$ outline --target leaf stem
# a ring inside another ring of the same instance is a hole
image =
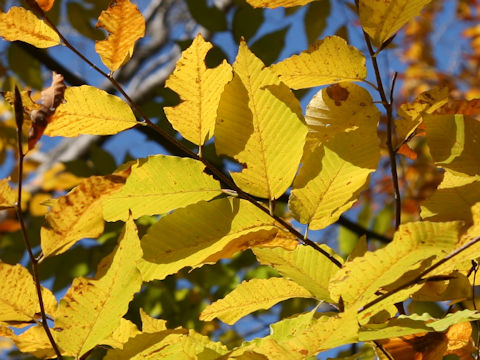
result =
[[[394,86],[396,81],[397,73],[394,76],[390,93],[390,97],[388,100],[383,84],[376,56],[377,54],[374,50],[369,36],[366,32],[362,30],[374,70],[378,89],[377,89],[386,112],[387,130],[387,134],[386,143],[388,150],[391,168],[392,180],[394,189],[395,211],[395,229],[398,229],[401,222],[401,199],[396,160],[396,152],[393,145],[393,98]]]
[[[18,189],[17,202],[15,206],[17,217],[20,223],[25,246],[27,250],[32,267],[33,279],[35,284],[42,322],[42,325],[52,347],[58,359],[63,359],[58,347],[53,337],[47,322],[47,318],[42,294],[38,266],[38,262],[33,253],[31,243],[28,236],[21,206],[22,202],[23,164],[25,155],[23,151],[22,139],[23,113],[23,106],[21,96],[17,86],[15,86],[14,108],[17,127],[18,159]]]
[[[480,236],[470,241],[459,248],[453,251],[448,255],[429,267],[420,274],[410,281],[404,284],[397,287],[391,291],[384,294],[378,297],[372,301],[368,303],[358,310],[359,313],[364,311],[382,301],[391,296],[399,291],[407,288],[414,285],[424,283],[430,279],[424,277],[431,272],[451,259],[464,251],[475,244],[480,241]]]
[[[211,173],[219,180],[228,186],[232,190],[236,191],[239,197],[250,202],[262,211],[270,216],[286,229],[290,233],[295,236],[306,245],[310,246],[324,255],[333,263],[341,269],[342,264],[333,256],[319,246],[313,241],[305,237],[289,223],[280,217],[274,214],[270,214],[270,210],[262,204],[258,202],[250,195],[242,190],[221,171],[205,159],[201,157],[170,135],[164,130],[152,122],[136,102],[132,100],[117,81],[109,74],[103,71],[90,61],[80,52],[62,35],[58,29],[49,19],[45,13],[36,2],[30,0],[28,3],[31,8],[43,18],[52,29],[58,34],[64,45],[72,51],[96,71],[110,81],[115,88],[121,93],[129,104],[145,122],[151,128],[173,146],[182,152],[188,157],[202,162]]]

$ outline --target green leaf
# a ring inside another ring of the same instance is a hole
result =
[[[219,9],[215,6],[209,7],[207,0],[186,0],[191,14],[194,19],[200,24],[209,30],[214,32],[227,30],[227,23],[225,13]]]
[[[233,28],[233,35],[236,42],[239,43],[242,37],[247,41],[255,35],[257,31],[263,23],[264,19],[263,9],[257,9],[253,8],[247,4],[243,6],[239,6],[235,13],[232,26]]]
[[[327,24],[327,18],[329,17],[331,9],[330,0],[322,0],[310,3],[306,12],[304,21],[305,31],[307,38],[308,44],[313,44],[323,32]]]
[[[125,186],[118,192],[106,198],[103,207],[104,218],[108,221],[124,220],[128,218],[130,210],[134,218],[146,215],[164,214],[174,209],[182,207],[204,200],[209,200],[221,194],[220,183],[204,172],[205,167],[201,162],[191,159],[160,155],[156,155],[137,160],[131,167],[131,173],[127,179]]]
[[[24,81],[27,85],[39,90],[43,88],[43,83],[41,73],[41,65],[39,61],[26,52],[19,46],[13,42],[8,48],[8,62],[11,70],[17,74],[23,82]]]
[[[251,46],[251,51],[268,66],[277,60],[285,45],[285,38],[289,29],[289,25],[283,28],[272,32],[265,35],[254,42]]]

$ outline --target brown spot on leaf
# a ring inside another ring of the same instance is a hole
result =
[[[349,91],[345,88],[338,84],[334,84],[336,85],[329,86],[326,90],[328,96],[333,100],[334,100],[335,105],[338,106],[342,105],[342,102],[347,100],[349,95]]]

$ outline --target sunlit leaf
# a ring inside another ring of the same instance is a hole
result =
[[[281,246],[292,249],[298,244],[294,237],[284,232],[277,227],[274,220],[247,201],[236,199],[228,199],[224,198],[208,202],[200,202],[178,210],[164,217],[157,223],[151,226],[141,242],[144,256],[139,265],[144,281],[150,281],[154,279],[163,279],[168,275],[173,274],[185,267],[196,267],[208,263],[213,263],[222,258],[228,258],[238,251],[257,246]],[[213,226],[212,219],[216,219]]]
[[[338,267],[330,260],[318,251],[308,246],[298,246],[295,250],[290,251],[280,248],[268,249],[254,248],[254,252],[258,260],[261,264],[273,266],[283,276],[292,280],[311,292],[318,300],[331,301],[328,289],[329,282],[332,276],[338,271]],[[323,249],[333,255],[334,251],[326,246],[320,245]]]
[[[460,222],[437,223],[425,222],[413,222],[401,226],[395,234],[393,241],[386,246],[373,252],[367,252],[364,256],[358,257],[345,264],[343,268],[336,273],[330,284],[330,293],[333,299],[342,299],[346,307],[358,309],[370,301],[376,298],[376,292],[380,289],[397,281],[403,284],[412,279],[435,260],[446,255],[455,248],[459,238]],[[365,315],[374,315],[374,309],[369,309]],[[409,296],[408,290],[402,296]]]
[[[480,175],[480,158],[478,155],[480,152],[480,122],[474,118],[461,115],[426,115],[425,120],[427,136],[427,141],[432,157],[437,165],[449,170],[455,174],[463,176],[475,176]]]
[[[54,46],[60,44],[60,39],[57,33],[42,20],[38,19],[32,12],[21,7],[13,7],[6,13],[0,13],[0,36],[9,41],[21,40],[39,48],[45,48]]]
[[[9,183],[9,179],[1,179],[0,182],[0,210],[13,207],[15,205],[16,201],[16,196],[17,196],[14,190],[10,187]]]
[[[357,199],[360,193],[368,184],[369,175],[376,169],[380,153],[376,127],[379,119],[379,113],[366,90],[354,84],[348,83],[331,86],[318,92],[307,108],[307,121],[309,128],[309,133],[307,137],[307,145],[302,162],[302,166],[294,182],[289,202],[290,208],[295,218],[313,229],[321,229],[335,222],[343,212],[350,208]]]
[[[29,353],[37,358],[51,358],[55,357],[55,353],[49,340],[45,332],[45,329],[40,325],[31,327],[24,332],[17,336],[13,337],[15,344],[21,352]],[[53,332],[52,328],[50,331]]]
[[[251,5],[255,7],[273,8],[280,7],[292,7],[305,5],[315,0],[247,0],[247,2]]]
[[[103,213],[106,221],[127,220],[130,210],[134,218],[147,215],[163,214],[175,209],[204,200],[209,200],[221,194],[220,183],[204,172],[205,167],[201,162],[191,159],[160,155],[156,155],[147,158],[137,160],[131,167],[131,173],[127,179],[125,186],[120,191],[105,197]]]
[[[367,74],[365,58],[361,52],[354,47],[347,44],[345,40],[337,36],[330,36],[318,41],[307,50],[303,52],[299,55],[295,55],[271,66],[272,70],[279,75],[281,81],[294,89],[300,89],[341,82],[344,81],[360,81],[365,79]]]
[[[213,47],[211,43],[205,41],[199,33],[188,49],[183,52],[175,70],[166,81],[166,86],[179,94],[182,102],[174,107],[165,107],[164,111],[169,121],[176,130],[180,132],[183,137],[197,145],[201,146],[213,136],[218,104],[226,83],[232,79],[231,67],[225,61],[215,69],[206,69],[205,58],[209,50]]]
[[[34,281],[31,275],[27,269],[19,264],[15,265],[11,265],[1,262],[0,263],[0,322],[10,322],[14,325],[20,326],[25,323],[26,324],[30,323],[36,318],[36,314],[40,312],[40,308]],[[56,309],[57,303],[53,294],[47,288],[42,288],[42,293],[45,305],[45,310],[49,315],[53,315]]]
[[[393,35],[405,24],[418,15],[421,11],[431,0],[418,0],[414,1],[408,0],[386,0],[382,1],[370,0],[360,0],[359,5],[359,15],[362,26],[365,31],[377,44],[381,44]]]
[[[135,126],[137,122],[133,113],[129,106],[119,98],[94,87],[84,85],[79,87],[70,87],[65,90],[65,102],[59,105],[55,112],[51,117],[44,133],[49,136],[57,136],[74,137],[81,134],[102,135],[109,135],[117,133]]]
[[[274,199],[280,197],[290,185],[297,170],[300,160],[305,139],[306,129],[299,103],[291,91],[278,80],[277,76],[260,61],[248,48],[242,40],[238,55],[233,67],[235,72],[233,80],[226,86],[220,101],[215,132],[217,153],[222,154],[235,158],[244,168],[241,173],[231,173],[235,183],[243,190],[253,195],[270,199]]]
[[[35,0],[39,6],[43,11],[47,12],[53,7],[55,0]]]
[[[236,289],[229,293],[226,297],[215,302],[205,308],[200,315],[200,320],[209,321],[218,318],[224,322],[231,325],[238,321],[241,318],[257,310],[264,309],[268,309],[279,302],[296,297],[303,297],[308,298],[313,297],[311,293],[303,287],[292,281],[281,278],[271,278],[267,279],[255,279],[239,284]]]
[[[101,344],[110,346],[114,348],[122,349],[125,343],[130,339],[141,333],[135,324],[127,319],[121,318],[120,321],[120,325],[112,332],[110,336],[103,340]]]
[[[125,180],[122,176],[116,175],[101,177],[91,177],[86,179],[69,193],[57,199],[45,219],[45,223],[42,227],[41,232],[41,244],[44,257],[62,253],[66,251],[77,241],[86,237],[98,237],[103,231],[104,227],[102,202],[107,195],[120,189],[123,185]]]
[[[448,88],[444,87],[441,88],[436,88],[422,93],[411,103],[402,104],[399,109],[398,113],[400,117],[399,119],[395,120],[395,129],[397,134],[401,140],[407,139],[416,129],[420,125],[423,120],[423,114],[430,114],[448,102]]]
[[[142,332],[145,333],[150,333],[162,331],[167,330],[166,321],[166,320],[161,319],[157,319],[150,316],[142,309],[140,309],[140,313],[142,324]]]
[[[61,302],[55,318],[55,338],[58,345],[67,355],[79,357],[109,337],[120,325],[122,316],[127,312],[129,303],[132,299],[134,294],[140,290],[142,280],[136,265],[142,254],[136,228],[134,222],[130,219],[126,224],[120,236],[118,244],[113,253],[103,259],[98,268],[95,278],[76,278]]]
[[[447,170],[444,174],[443,180],[431,197],[424,201],[421,206],[421,215],[423,219],[427,219],[431,221],[463,220],[468,224],[472,223],[471,207],[476,203],[480,201],[480,176],[470,177],[462,176],[458,176]]]
[[[133,53],[135,42],[145,35],[145,20],[137,7],[128,0],[116,0],[111,2],[107,10],[103,11],[98,19],[97,27],[104,28],[109,34],[107,40],[97,41],[95,47],[96,51],[100,56],[103,62],[111,71],[115,71],[123,64],[129,60]]]

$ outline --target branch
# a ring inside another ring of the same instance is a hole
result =
[[[17,202],[15,206],[17,216],[21,226],[21,229],[24,241],[32,266],[33,279],[35,284],[42,322],[42,325],[52,347],[58,359],[63,359],[58,347],[52,335],[49,327],[47,321],[41,288],[38,266],[38,261],[33,253],[31,244],[26,230],[26,226],[21,207],[22,198],[23,163],[25,155],[23,151],[22,134],[22,129],[24,118],[24,111],[20,93],[17,87],[15,85],[14,109],[17,128],[18,158],[18,193]]]
[[[45,22],[58,34],[64,45],[72,51],[93,69],[110,81],[115,88],[121,93],[132,108],[136,111],[138,115],[144,119],[144,124],[152,129],[171,145],[175,147],[186,156],[202,162],[211,173],[219,180],[224,183],[237,193],[240,198],[248,201],[282,225],[286,230],[295,236],[306,245],[310,246],[321,253],[340,269],[343,265],[332,255],[320,247],[313,241],[305,237],[289,223],[280,217],[270,213],[269,209],[262,204],[258,202],[250,195],[242,190],[230,179],[207,160],[202,158],[154,123],[150,119],[144,112],[136,102],[134,102],[115,78],[103,71],[94,64],[72,45],[49,19],[41,8],[33,0],[29,0],[28,3],[31,8],[44,19]]]

